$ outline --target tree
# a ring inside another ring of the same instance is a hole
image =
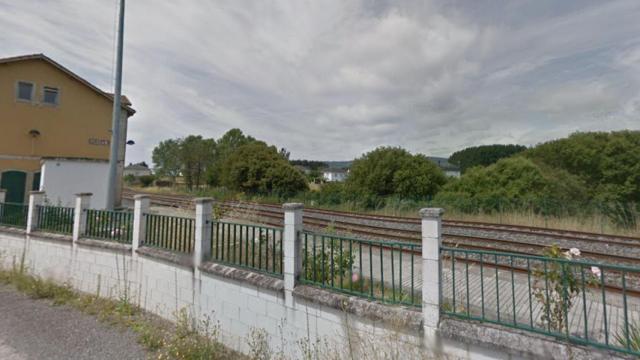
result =
[[[287,196],[291,196],[300,191],[307,190],[307,185],[304,176],[286,160],[280,154],[275,146],[267,146],[264,142],[254,141],[237,148],[222,164],[220,175],[222,184],[231,189],[252,194]]]
[[[180,152],[180,158],[182,165],[182,169],[185,179],[186,184],[189,189],[193,189],[194,186],[199,187],[203,182],[207,170],[213,163],[216,141],[212,139],[205,139],[201,136],[190,135],[181,141]]]
[[[445,176],[440,169],[423,155],[413,155],[400,147],[379,147],[354,161],[349,175],[347,179],[347,187],[354,192],[366,195],[384,196],[395,195],[405,198],[418,199],[425,198],[435,194],[441,185],[446,182]]]
[[[152,160],[154,165],[154,169],[157,175],[161,177],[169,177],[174,184],[177,176],[179,176],[182,168],[180,149],[181,145],[181,139],[169,139],[160,142],[154,149],[152,153]]]
[[[617,132],[599,132],[575,133],[567,138],[546,142],[526,151],[523,155],[536,162],[555,168],[563,169],[576,176],[586,183],[592,197],[602,200],[622,202],[640,202],[640,131],[619,131]]]
[[[469,147],[454,153],[449,157],[449,162],[460,167],[461,172],[463,173],[468,169],[475,166],[487,166],[492,164],[503,158],[509,157],[526,150],[526,147],[521,145],[504,145],[496,144],[494,145],[488,145]]]
[[[235,150],[241,146],[257,141],[256,139],[250,136],[244,135],[240,129],[235,128],[228,131],[219,139],[217,141],[212,163],[207,173],[207,183],[210,185],[219,185],[221,181],[220,176],[224,162]]]

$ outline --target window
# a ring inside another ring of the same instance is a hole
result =
[[[45,86],[43,89],[43,96],[42,101],[44,104],[51,105],[57,105],[59,102],[59,91],[57,88],[49,87]]]
[[[17,87],[17,99],[23,101],[27,101],[31,102],[33,99],[35,85],[32,83],[21,81],[19,81]]]

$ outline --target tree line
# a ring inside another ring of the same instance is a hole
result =
[[[492,145],[472,147],[453,153],[449,162],[459,165],[463,171],[461,178],[448,178],[437,165],[421,154],[413,154],[399,147],[380,147],[355,159],[345,182],[324,184],[317,190],[309,191],[308,183],[326,163],[309,160],[289,160],[289,153],[244,134],[238,129],[232,129],[216,140],[193,136],[162,141],[153,151],[153,163],[158,175],[173,179],[182,175],[188,188],[198,188],[204,185],[224,188],[249,195],[277,196],[281,201],[302,199],[320,205],[333,205],[349,203],[361,208],[378,208],[394,203],[417,207],[427,203],[461,211],[472,212],[500,211],[506,207],[526,207],[538,213],[578,212],[593,208],[592,204],[616,216],[620,224],[632,224],[640,209],[640,131],[630,131],[575,133],[566,138],[545,142],[529,148],[519,145]],[[309,174],[305,176],[293,164],[309,168]]]
[[[169,178],[174,184],[178,176],[183,177],[186,186],[190,191],[204,186],[222,186],[234,191],[244,192],[248,194],[275,194],[279,196],[290,196],[306,189],[307,185],[304,176],[288,162],[289,153],[284,149],[278,149],[243,133],[240,129],[231,129],[218,139],[204,138],[199,135],[192,135],[182,138],[164,140],[153,149],[152,158],[157,176]]]

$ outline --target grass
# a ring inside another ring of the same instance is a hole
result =
[[[51,301],[54,306],[67,305],[79,310],[113,326],[123,329],[131,329],[137,336],[137,341],[150,353],[150,358],[187,360],[196,359],[242,359],[244,356],[227,348],[218,341],[219,327],[213,326],[208,318],[200,322],[194,321],[186,310],[179,311],[176,315],[176,324],[171,323],[147,312],[132,304],[126,296],[115,300],[103,298],[98,295],[83,294],[74,290],[67,284],[60,285],[52,281],[30,275],[25,271],[24,260],[18,265],[14,265],[10,270],[0,269],[0,284],[10,285],[34,299],[46,299]]]

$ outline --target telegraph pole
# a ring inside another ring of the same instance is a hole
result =
[[[117,174],[119,154],[120,126],[120,121],[122,109],[121,100],[122,75],[123,55],[124,22],[125,0],[120,0],[118,29],[117,42],[117,53],[115,75],[115,80],[113,106],[112,131],[110,150],[109,169],[107,195],[107,210],[113,210],[115,205],[116,188],[119,180]]]

